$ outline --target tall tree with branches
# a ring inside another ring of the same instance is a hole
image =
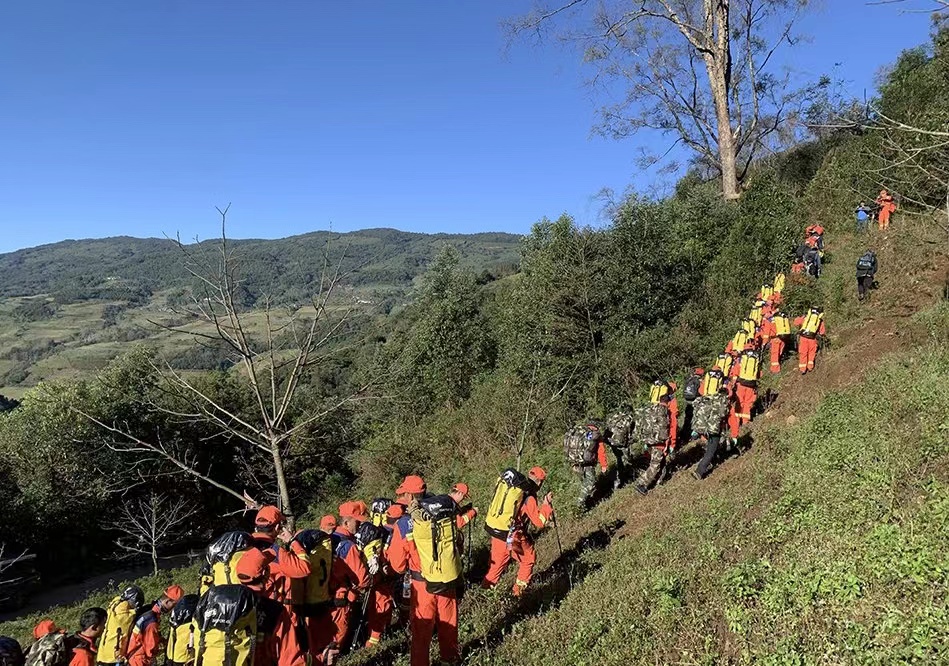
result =
[[[515,35],[532,32],[542,34],[547,24],[566,22],[565,38],[583,47],[585,61],[596,67],[593,81],[611,92],[620,87],[619,101],[603,106],[600,132],[621,139],[647,128],[675,137],[672,147],[680,143],[691,150],[701,163],[721,178],[723,197],[737,200],[752,163],[759,155],[787,143],[792,137],[790,121],[799,114],[808,95],[808,89],[793,89],[789,72],[776,74],[774,57],[782,45],[794,45],[793,27],[809,0],[607,0],[597,3],[586,0],[561,0],[556,3],[543,2],[536,10],[511,22],[510,27]],[[656,162],[661,157],[649,156],[647,161]]]
[[[323,251],[320,276],[311,286],[310,303],[277,303],[265,295],[255,298],[256,309],[248,310],[243,304],[248,289],[241,278],[238,248],[226,236],[227,208],[218,210],[221,220],[221,237],[218,243],[187,245],[178,240],[184,267],[196,283],[189,303],[175,311],[184,318],[179,326],[152,322],[194,343],[226,350],[243,390],[245,405],[224,398],[201,378],[173,367],[165,358],[151,357],[149,362],[158,379],[149,408],[183,422],[201,422],[219,434],[207,443],[237,441],[248,446],[248,458],[258,462],[251,476],[259,480],[264,494],[272,497],[293,524],[292,494],[287,479],[287,455],[295,438],[307,436],[325,419],[348,404],[366,396],[368,384],[343,395],[315,399],[302,395],[311,372],[341,352],[340,338],[348,332],[356,310],[352,302],[336,296],[344,276],[341,268],[343,256],[334,262]],[[259,505],[249,494],[216,477],[204,467],[193,449],[182,449],[164,441],[159,433],[149,438],[135,434],[126,424],[105,422],[87,413],[82,414],[114,436],[113,448],[141,457],[154,459],[210,485],[253,508]]]

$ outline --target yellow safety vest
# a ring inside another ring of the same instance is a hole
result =
[[[731,369],[734,360],[732,356],[728,354],[720,354],[717,358],[715,362],[715,367],[718,367],[724,375],[728,375]]]
[[[773,293],[777,294],[781,294],[785,285],[786,277],[784,273],[777,273],[774,279],[773,286]]]

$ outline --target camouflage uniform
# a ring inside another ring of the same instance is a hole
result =
[[[650,447],[650,461],[649,465],[639,476],[636,481],[636,486],[644,492],[650,488],[659,478],[665,466],[666,460],[665,446],[662,445]]]
[[[596,465],[590,465],[576,468],[580,479],[580,485],[579,494],[577,500],[577,505],[581,510],[585,510],[588,502],[594,493],[597,479]]]

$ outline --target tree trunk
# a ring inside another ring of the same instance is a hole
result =
[[[722,176],[722,187],[723,195],[726,200],[737,200],[740,195],[737,172],[737,160],[734,137],[730,122],[726,99],[724,103],[726,109],[720,112],[718,100],[716,98],[716,113],[718,117],[719,139],[718,145]]]
[[[291,532],[295,530],[295,517],[291,507],[289,491],[281,451],[278,443],[271,443],[271,450],[273,458],[274,467],[282,513],[286,516],[287,522],[287,527]]]
[[[150,526],[151,530],[151,554],[153,566],[153,576],[158,577],[158,567],[157,544],[158,539],[156,531],[157,531],[157,516],[158,502],[154,493],[151,498],[151,522]]]

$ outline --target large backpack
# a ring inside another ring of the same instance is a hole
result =
[[[564,450],[568,463],[573,466],[591,466],[596,463],[597,451],[599,444],[599,433],[591,428],[583,426],[576,426],[566,433],[564,439]]]
[[[438,495],[419,500],[411,514],[413,523],[412,534],[420,562],[420,572],[430,593],[436,594],[453,588],[462,571],[461,555],[457,540],[456,527],[456,519],[458,507],[455,501],[448,495]]]
[[[789,317],[783,312],[778,312],[773,315],[772,320],[775,327],[776,335],[781,336],[789,335],[791,332],[791,322]]]
[[[634,415],[634,420],[636,424],[635,435],[638,441],[645,446],[654,446],[660,444],[669,438],[670,428],[670,418],[668,406],[661,403],[651,403],[637,409]]]
[[[782,293],[785,286],[786,280],[786,275],[783,273],[779,273],[775,275],[773,283],[774,293],[778,294]]]
[[[320,529],[306,529],[297,534],[294,538],[303,548],[311,569],[310,574],[305,578],[290,579],[290,601],[297,613],[304,617],[313,617],[322,611],[331,598],[329,584],[333,553],[332,537]]]
[[[387,522],[387,512],[394,502],[388,498],[376,498],[371,501],[370,506],[370,516],[372,524],[378,526],[384,526]]]
[[[200,597],[195,594],[184,595],[176,604],[169,615],[169,631],[166,649],[166,661],[178,664],[185,664],[191,660],[193,653],[193,632],[194,626],[192,622]]]
[[[634,424],[633,418],[631,414],[624,411],[612,413],[607,419],[606,424],[612,446],[620,448],[628,448]]]
[[[650,402],[657,403],[665,396],[670,393],[670,388],[668,384],[657,379],[650,387],[650,397],[649,395]]]
[[[823,321],[823,314],[812,309],[809,310],[802,323],[800,333],[806,337],[813,338],[817,336],[820,326]]]
[[[358,549],[362,552],[367,561],[381,553],[388,539],[389,533],[384,527],[376,525],[370,522],[362,522],[357,529],[354,536]]]
[[[485,518],[485,530],[490,536],[505,539],[514,524],[519,510],[527,493],[529,479],[513,468],[508,468],[502,472],[497,481],[494,493]]]
[[[871,252],[867,252],[858,259],[856,267],[860,271],[868,273],[873,270],[875,259],[875,255]]]
[[[212,587],[201,597],[195,612],[195,666],[252,666],[257,632],[256,599],[254,593],[243,585],[224,584]]]
[[[249,533],[241,531],[231,531],[223,534],[209,545],[206,554],[207,564],[210,568],[210,574],[206,580],[207,586],[226,585],[237,584],[236,566],[242,554],[254,546],[254,541]]]
[[[123,661],[127,658],[129,641],[135,621],[144,602],[144,593],[136,586],[132,585],[125,588],[120,595],[112,599],[107,608],[106,622],[98,643],[97,660],[102,663],[111,663]]]
[[[734,362],[734,357],[731,355],[726,353],[724,354],[719,354],[715,361],[715,366],[721,371],[723,375],[728,376]]]
[[[728,411],[728,396],[720,391],[716,393],[702,396],[695,401],[692,424],[692,430],[702,435],[716,435],[721,432],[723,421]]]
[[[79,643],[77,638],[58,632],[50,632],[34,643],[27,651],[25,655],[25,666],[67,666],[71,660],[73,650]]]
[[[760,375],[760,357],[757,352],[747,351],[740,356],[739,364],[739,379],[748,382],[753,382],[758,380]]]
[[[744,327],[736,332],[732,339],[732,349],[739,352],[743,350],[750,338],[748,331]]]
[[[700,394],[704,375],[701,375],[693,373],[685,381],[683,389],[683,395],[686,402],[693,402]]]
[[[702,379],[702,394],[705,396],[709,396],[718,393],[725,383],[725,374],[717,367],[706,373]]]

